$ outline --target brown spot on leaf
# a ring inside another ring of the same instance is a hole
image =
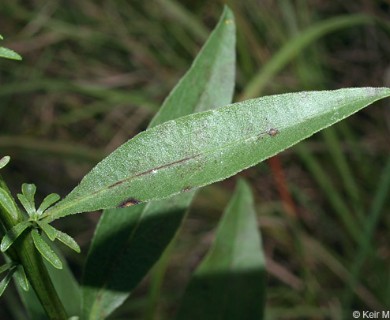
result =
[[[128,207],[139,204],[142,201],[137,200],[133,198],[128,198],[128,199],[122,202],[118,205],[118,208],[123,208]]]
[[[187,186],[183,188],[182,191],[183,192],[188,192],[193,188],[189,186]]]
[[[272,128],[267,131],[268,135],[270,135],[272,137],[276,136],[279,132],[277,129],[273,128]]]

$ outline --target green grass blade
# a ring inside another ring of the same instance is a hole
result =
[[[390,88],[351,88],[332,91],[320,91],[293,93],[263,97],[231,105],[214,110],[194,114],[164,123],[141,133],[120,147],[96,166],[66,198],[47,210],[43,215],[50,221],[71,214],[121,206],[124,202],[135,203],[160,199],[194,188],[206,185],[229,177],[272,156],[323,129],[347,117],[368,105],[390,95]]]
[[[174,236],[195,193],[192,191],[163,201],[152,202],[146,206],[129,207],[121,209],[105,210],[96,229],[92,244],[88,255],[83,283],[83,313],[85,318],[92,319],[104,318],[122,303],[159,258],[166,247]],[[160,110],[148,127],[152,127],[169,120],[229,103],[233,94],[235,72],[235,27],[231,11],[226,8],[218,24],[191,67],[164,102]],[[154,239],[148,242],[144,239]]]
[[[7,149],[19,150],[28,154],[31,152],[37,152],[41,153],[45,156],[56,156],[65,159],[76,159],[79,161],[95,162],[101,160],[105,155],[105,153],[98,149],[94,149],[84,146],[78,145],[74,143],[67,143],[67,142],[58,140],[54,142],[46,139],[39,138],[35,139],[30,136],[11,136],[2,135],[0,138],[0,149]]]
[[[58,269],[62,269],[62,263],[60,259],[59,258],[50,247],[44,240],[38,232],[37,230],[32,230],[32,236],[34,244],[36,248],[45,259],[49,262],[56,268]]]
[[[169,15],[171,19],[173,19],[179,23],[195,36],[199,39],[203,41],[207,38],[208,32],[207,28],[203,26],[199,20],[201,20],[187,8],[181,5],[178,1],[166,0],[158,0],[157,3],[164,11],[165,14]]]
[[[309,151],[304,144],[300,144],[295,149],[301,159],[321,188],[326,195],[335,212],[343,223],[349,234],[355,241],[359,241],[360,237],[360,229],[356,219],[352,215],[350,212],[351,211],[339,193],[335,192],[332,181],[321,166],[319,162],[315,158]]]
[[[272,78],[279,71],[308,45],[325,35],[336,30],[355,26],[361,24],[373,23],[375,19],[362,15],[349,15],[332,18],[318,23],[296,36],[283,47],[279,51],[253,78],[249,83],[239,100],[243,100],[255,97],[260,95],[267,84]]]
[[[364,222],[363,221],[363,211],[364,207],[361,201],[361,197],[357,181],[352,173],[346,157],[339,142],[335,128],[329,128],[323,131],[323,136],[331,157],[330,157],[334,163],[337,169],[346,192],[350,200],[353,205],[360,223]]]
[[[348,287],[344,294],[343,304],[346,308],[350,308],[353,293],[357,284],[361,270],[367,257],[372,250],[372,241],[375,230],[382,215],[386,213],[384,207],[390,193],[390,158],[389,158],[386,165],[383,170],[375,194],[369,213],[366,218],[365,227],[360,239],[359,248],[351,264],[351,272],[350,277],[348,280]]]
[[[227,208],[218,228],[215,241],[209,252],[195,272],[185,293],[182,304],[177,317],[178,320],[196,320],[200,319],[204,320],[225,319],[229,320],[252,319],[262,319],[264,310],[266,277],[265,272],[265,261],[261,245],[261,240],[258,232],[255,209],[250,187],[244,181],[239,181],[236,191]]]

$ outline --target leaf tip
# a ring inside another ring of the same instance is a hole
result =
[[[4,253],[9,247],[10,246],[8,246],[6,241],[4,241],[4,237],[3,239],[0,246],[0,251]]]
[[[4,168],[9,162],[11,158],[9,157],[11,156],[5,156],[1,158],[0,161],[0,169]]]

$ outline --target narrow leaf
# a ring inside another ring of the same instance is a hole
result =
[[[53,227],[47,223],[42,221],[37,221],[38,226],[42,229],[50,240],[53,241],[56,239],[58,230]]]
[[[14,277],[16,281],[19,285],[24,291],[28,291],[29,289],[29,283],[26,276],[23,266],[19,264],[16,268],[16,270],[14,274]]]
[[[22,60],[22,58],[19,54],[12,50],[4,47],[0,47],[0,57],[15,60]]]
[[[52,205],[59,200],[60,200],[60,196],[58,194],[54,193],[52,193],[45,197],[43,201],[39,207],[37,211],[38,216],[39,216],[48,208]]]
[[[16,268],[12,269],[11,269],[6,276],[0,283],[0,297],[1,297],[9,283],[11,279],[13,274],[16,270]]]
[[[17,208],[14,200],[7,191],[0,187],[0,206],[4,211],[9,213],[15,220],[18,218]]]
[[[0,248],[2,252],[5,252],[16,240],[27,228],[31,226],[31,222],[29,221],[22,221],[9,230],[3,238],[1,242]]]
[[[10,161],[10,157],[9,156],[5,156],[1,158],[0,161],[0,169],[4,168],[9,162]]]
[[[57,232],[56,238],[61,242],[67,246],[71,249],[78,253],[80,253],[81,250],[79,246],[75,240],[72,237],[65,233],[58,230],[56,230]]]
[[[35,199],[34,199],[36,191],[36,186],[33,184],[29,184],[25,183],[23,184],[22,185],[22,194],[18,194],[17,196],[19,200],[23,206],[30,217],[34,217],[36,213],[35,203]]]
[[[272,78],[281,70],[285,69],[286,64],[303,51],[308,46],[320,38],[332,32],[347,28],[355,27],[359,25],[372,23],[376,20],[370,16],[359,14],[349,14],[347,15],[334,17],[315,23],[292,38],[275,54],[272,57],[249,82],[239,100],[244,100],[255,97],[261,94],[268,83],[272,83]]]
[[[11,262],[9,263],[5,263],[4,265],[0,266],[0,274],[8,270],[13,266],[15,265]]]
[[[36,248],[47,261],[51,263],[54,267],[58,269],[62,269],[62,263],[60,259],[59,258],[50,247],[42,238],[39,234],[37,230],[33,229],[35,230],[32,230],[32,236],[34,244]]]
[[[318,131],[343,119],[372,103],[390,95],[390,88],[351,88],[332,91],[318,91],[293,93],[263,97],[234,104],[214,110],[194,114],[164,123],[141,133],[120,147],[97,165],[66,198],[44,213],[49,221],[71,214],[120,206],[124,201],[141,202],[167,197],[191,188],[203,186],[229,177],[287,148]]]
[[[215,241],[209,252],[195,272],[191,280],[178,313],[177,320],[196,320],[200,319],[205,320],[223,319],[230,320],[253,319],[262,319],[265,299],[265,262],[261,246],[261,241],[257,227],[256,214],[250,188],[245,182],[239,181],[236,191],[227,208],[218,228]]]
[[[36,186],[33,184],[22,183],[22,193],[26,198],[27,200],[34,209],[35,212],[35,200]]]
[[[17,194],[17,196],[20,202],[26,211],[28,213],[29,217],[33,218],[35,214],[36,213],[35,208],[28,200],[26,196],[23,194]]]
[[[186,74],[178,83],[166,99],[158,112],[149,125],[149,128],[170,120],[194,113],[203,111],[226,105],[231,103],[234,91],[235,75],[235,26],[233,13],[226,6],[218,24]]]
[[[84,318],[89,319],[105,318],[128,297],[130,293],[144,277],[153,265],[159,258],[177,231],[196,191],[190,191],[165,200],[152,202],[145,206],[141,205],[118,209],[105,210],[99,221],[88,256],[83,279],[83,310]],[[235,27],[232,12],[226,7],[220,21],[188,71],[164,102],[161,108],[150,124],[149,128],[169,120],[190,114],[230,103],[233,93],[235,77]]]

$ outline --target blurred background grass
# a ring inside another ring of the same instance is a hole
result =
[[[0,153],[11,155],[12,161],[2,173],[16,194],[22,182],[35,182],[40,198],[53,191],[65,196],[97,162],[121,144],[145,128],[164,98],[187,69],[219,17],[223,3],[228,3],[235,13],[238,33],[238,55],[236,101],[247,97],[292,91],[328,89],[355,86],[390,86],[390,3],[384,0],[329,1],[321,0],[237,1],[180,1],[169,0],[135,1],[14,0],[0,2],[0,32],[5,38],[1,45],[14,49],[24,57],[22,62],[2,60],[0,64]],[[278,177],[280,170],[263,163],[240,174],[250,181],[255,192],[269,275],[266,315],[270,319],[342,319],[349,310],[378,310],[390,308],[389,186],[390,182],[390,114],[388,101],[382,101],[339,124],[282,153],[279,157],[287,183]],[[211,243],[216,222],[232,193],[236,176],[223,182],[202,189],[193,205],[177,241],[153,275],[147,278],[129,300],[112,318],[171,319],[189,276]],[[57,226],[76,238],[84,250],[79,256],[65,251],[72,269],[78,278],[99,213],[71,216],[56,222]],[[16,295],[8,289],[5,299],[0,300],[0,319],[10,319],[20,312]],[[292,201],[280,191],[287,187]]]

